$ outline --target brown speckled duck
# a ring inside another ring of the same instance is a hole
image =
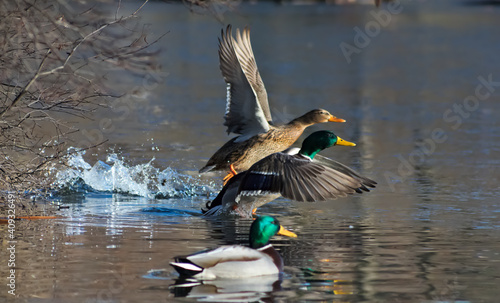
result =
[[[227,84],[227,101],[224,124],[227,128],[228,133],[240,134],[226,143],[210,158],[205,166],[200,169],[200,173],[216,170],[224,170],[230,172],[224,179],[225,181],[242,171],[249,169],[252,164],[269,155],[289,148],[302,134],[306,127],[319,123],[332,122],[345,122],[344,119],[337,118],[324,109],[317,109],[310,111],[286,124],[277,126],[273,125],[265,87],[258,70],[250,42],[250,30],[246,27],[242,33],[237,28],[236,39],[233,38],[230,24],[219,40],[220,69]]]

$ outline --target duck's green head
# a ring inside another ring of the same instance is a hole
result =
[[[316,154],[320,151],[329,147],[336,145],[350,146],[354,146],[357,144],[342,139],[334,134],[333,132],[323,130],[315,132],[310,135],[303,141],[301,151],[300,149],[299,153],[312,159],[313,159]]]
[[[276,234],[291,237],[298,237],[295,233],[289,231],[282,227],[277,219],[273,217],[269,216],[260,216],[253,222],[250,228],[250,234],[249,239],[250,243],[250,247],[256,249],[264,246],[268,244],[271,238]]]

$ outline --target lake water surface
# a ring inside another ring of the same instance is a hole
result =
[[[70,209],[61,210],[61,220],[18,221],[17,268],[17,294],[27,302],[159,302],[221,301],[306,302],[496,302],[500,296],[500,211],[499,193],[500,141],[500,6],[469,1],[407,1],[376,30],[374,13],[381,13],[370,5],[353,6],[245,4],[226,14],[222,24],[210,15],[192,13],[182,5],[148,2],[142,15],[154,34],[169,32],[160,42],[163,73],[159,77],[160,85],[151,85],[143,101],[125,104],[127,112],[99,112],[94,120],[81,127],[103,132],[110,141],[95,152],[73,157],[69,169],[57,172],[58,182],[66,188],[54,199]],[[298,234],[296,240],[277,236],[272,242],[282,255],[287,269],[281,280],[271,278],[208,282],[190,287],[173,288],[179,277],[167,263],[177,256],[224,244],[246,243],[250,220],[231,217],[208,219],[201,217],[200,208],[220,190],[222,172],[199,176],[197,171],[228,138],[222,125],[226,90],[218,67],[217,38],[227,22],[236,27],[251,26],[254,53],[269,95],[271,110],[276,121],[286,121],[313,108],[325,108],[348,123],[315,125],[306,133],[327,128],[347,140],[358,143],[357,147],[334,147],[322,152],[379,182],[372,192],[323,203],[295,203],[281,198],[259,209],[258,213],[275,215],[284,226]],[[368,40],[346,59],[340,47],[342,42],[355,47],[356,27],[365,32],[367,23],[374,26]],[[97,129],[99,120],[111,118],[113,129]],[[7,255],[1,255],[1,275],[6,277]],[[0,283],[1,297],[8,297],[6,283]]]

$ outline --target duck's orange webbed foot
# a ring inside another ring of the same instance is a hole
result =
[[[236,175],[237,175],[237,173],[234,168],[233,164],[231,164],[229,168],[230,168],[230,173],[223,178],[223,185],[225,186],[230,179]]]
[[[254,208],[252,211],[252,215],[255,216],[257,216],[256,212],[257,210],[257,208]]]

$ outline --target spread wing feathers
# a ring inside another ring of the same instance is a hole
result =
[[[328,166],[313,162],[309,158],[298,155],[290,155],[282,153],[276,153],[254,164],[247,172],[243,178],[240,185],[239,190],[240,195],[260,195],[272,193],[280,193],[283,197],[294,200],[304,202],[322,201],[330,199],[335,199],[339,197],[344,197],[348,194],[353,194],[363,187],[360,181],[349,175]]]
[[[250,39],[250,28],[245,27],[241,35],[239,29],[236,30],[236,40],[234,45],[237,57],[238,57],[241,67],[253,91],[268,122],[271,123],[272,119],[269,107],[267,92],[259,72],[253,52]]]
[[[235,51],[235,42],[231,33],[231,26],[228,26],[225,33],[222,30],[222,36],[219,40],[219,49],[220,67],[223,77],[227,84],[227,100],[224,125],[227,126],[227,133],[231,132],[249,137],[259,133],[267,132],[270,127],[268,120],[255,93],[242,69],[239,59]],[[266,106],[267,104],[267,94],[266,96]],[[269,110],[267,105],[267,112]]]
[[[351,177],[357,180],[362,184],[356,192],[362,192],[359,190],[369,191],[368,187],[372,188],[376,187],[377,182],[370,179],[362,176],[352,169],[343,164],[336,161],[320,155],[315,155],[313,162],[316,162],[332,168],[337,171],[342,172],[342,173]]]

